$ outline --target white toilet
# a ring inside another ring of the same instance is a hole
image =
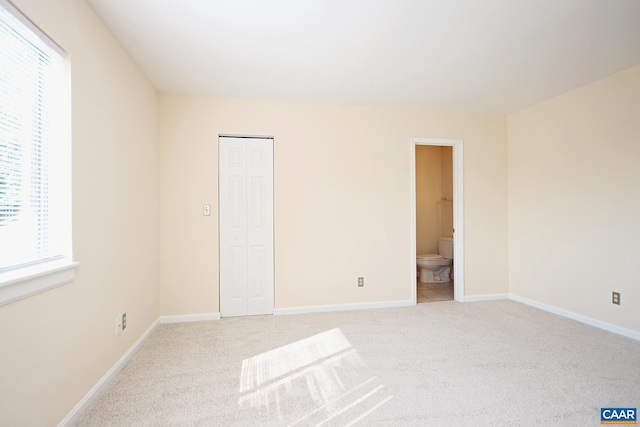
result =
[[[433,283],[450,281],[451,266],[453,259],[453,237],[440,237],[438,240],[438,248],[439,254],[426,254],[417,256],[417,264],[420,269],[420,274],[419,281],[425,283]]]

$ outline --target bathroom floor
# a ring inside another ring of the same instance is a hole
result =
[[[424,283],[417,281],[417,303],[424,303],[438,301],[446,301],[453,300],[453,281],[434,283]]]

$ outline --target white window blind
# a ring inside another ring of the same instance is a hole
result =
[[[64,52],[6,0],[0,0],[0,280],[3,272],[22,269],[39,264],[72,259],[71,249],[70,112],[70,80],[68,64]]]

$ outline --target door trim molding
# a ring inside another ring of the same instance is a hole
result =
[[[463,139],[455,139],[410,137],[410,168],[411,190],[411,258],[410,262],[412,282],[411,284],[413,305],[417,304],[416,271],[416,172],[416,146],[420,145],[435,146],[452,146],[454,203],[453,209],[454,241],[454,301],[464,302],[464,246],[463,171]]]
[[[220,134],[219,133],[218,138],[234,138],[255,139],[274,139],[274,136],[266,136],[246,135],[225,134]]]

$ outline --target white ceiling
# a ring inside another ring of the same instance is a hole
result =
[[[88,0],[159,90],[174,93],[189,93],[230,97],[283,99],[330,103],[402,107],[442,110],[510,113],[615,73],[640,63],[640,0],[178,0]]]

